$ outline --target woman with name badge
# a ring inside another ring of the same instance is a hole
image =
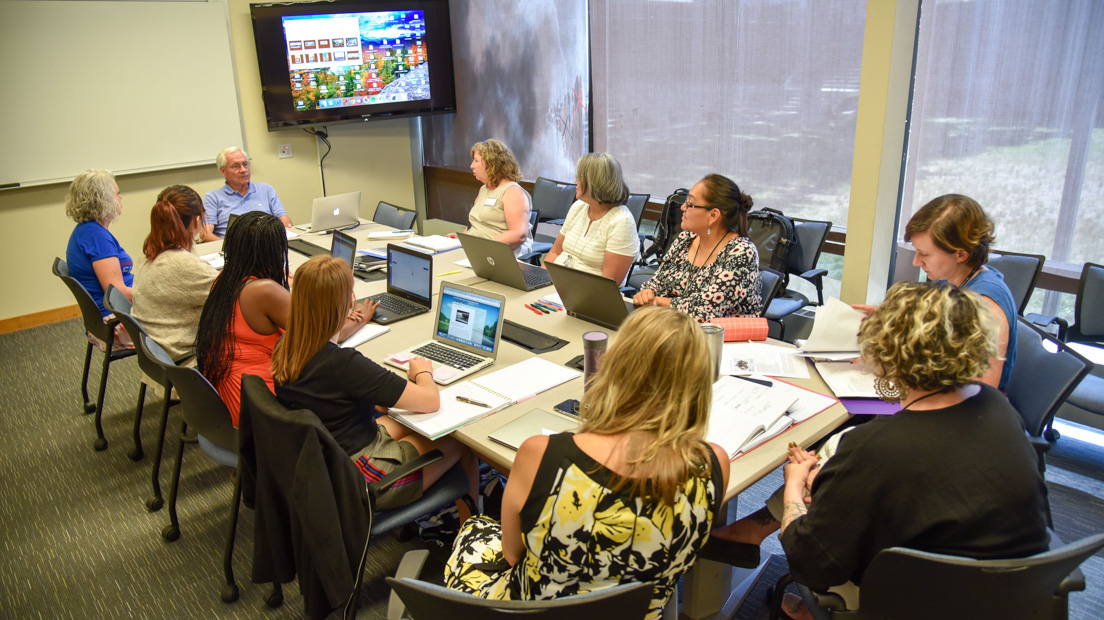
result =
[[[520,256],[530,251],[532,247],[530,228],[531,197],[518,183],[521,179],[518,162],[507,146],[498,140],[492,139],[474,144],[471,150],[472,162],[470,167],[475,177],[482,185],[469,215],[469,226],[465,233],[507,243],[513,249],[515,256]],[[448,237],[457,238],[456,233],[450,233]]]
[[[721,175],[711,173],[693,186],[683,207],[682,230],[670,247],[653,277],[643,284],[633,299],[635,306],[652,305],[670,307],[689,314],[701,321],[722,317],[758,317],[762,310],[761,281],[757,248],[749,237],[748,213],[753,204],[751,197],[743,193],[735,183]]]
[[[633,215],[624,204],[628,199],[629,191],[623,180],[621,166],[609,153],[591,153],[581,157],[577,165],[576,184],[576,201],[571,207],[553,247],[546,257],[546,261],[607,277],[620,285],[624,280],[630,267],[639,254],[639,240]]]

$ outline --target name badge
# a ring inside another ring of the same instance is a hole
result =
[[[498,199],[492,197],[490,198],[486,198],[484,202],[484,206],[491,207],[489,206],[493,206],[496,204],[497,200]]]

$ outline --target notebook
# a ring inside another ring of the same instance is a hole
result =
[[[777,389],[730,376],[723,376],[713,385],[713,400],[706,440],[718,444],[733,458],[758,436],[769,431],[782,432],[777,426],[790,408],[798,402],[798,397],[790,391]],[[793,424],[792,420],[782,421],[783,428]]]
[[[316,233],[351,226],[359,225],[359,212],[361,196],[361,192],[357,191],[348,193],[314,199],[312,205],[311,231]]]
[[[459,240],[439,235],[430,235],[426,236],[416,236],[406,241],[407,244],[438,253],[458,248],[462,245]]]
[[[437,315],[434,321],[431,339],[388,357],[386,363],[406,370],[410,358],[421,356],[433,361],[433,381],[446,386],[493,364],[498,356],[504,311],[505,298],[497,294],[449,282],[442,281],[437,303]]]
[[[432,257],[424,253],[389,243],[387,250],[388,258],[388,276],[387,291],[369,297],[379,303],[372,320],[381,324],[387,324],[427,312],[431,309],[432,265]]]
[[[425,436],[435,439],[476,420],[533,397],[537,394],[581,376],[579,372],[539,358],[531,358],[482,377],[458,383],[442,390],[440,394],[441,405],[438,411],[430,413],[412,413],[408,411],[392,409],[390,413],[395,419]],[[573,428],[578,423],[569,421]]]
[[[519,290],[528,291],[547,286],[553,282],[545,269],[524,263],[518,262],[509,244],[463,233],[457,233],[458,237],[472,268],[478,276]]]
[[[545,265],[561,300],[569,315],[605,327],[616,330],[634,308],[632,302],[624,299],[616,282],[603,276],[547,262]]]
[[[573,430],[578,427],[578,421],[540,409],[534,409],[488,434],[488,439],[517,451],[521,444],[527,439],[534,436],[555,434]]]

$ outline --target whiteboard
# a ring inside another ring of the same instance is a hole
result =
[[[240,107],[236,88],[227,7],[222,0],[208,2],[0,1],[0,172],[0,187],[66,182],[88,168],[107,168],[118,174],[209,164],[220,149],[234,145],[244,146]]]

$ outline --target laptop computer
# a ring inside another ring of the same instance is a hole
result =
[[[374,295],[368,298],[380,303],[374,314],[373,321],[382,324],[386,324],[428,312],[431,308],[432,266],[432,256],[416,250],[389,243],[387,247],[388,257],[387,292]]]
[[[571,316],[612,329],[617,329],[634,307],[631,301],[625,301],[616,282],[606,277],[548,262],[546,267],[567,312]]]
[[[442,385],[450,384],[494,364],[499,350],[501,329],[505,311],[505,296],[449,282],[441,281],[436,314],[431,339],[388,357],[384,362],[404,370],[412,356],[424,356],[433,363],[433,380]]]
[[[360,191],[324,197],[314,198],[312,205],[312,215],[310,231],[315,233],[358,225],[361,195]]]
[[[517,451],[524,441],[530,437],[571,431],[579,427],[579,421],[566,418],[551,412],[539,409],[534,409],[488,434],[488,439]]]
[[[472,268],[478,276],[523,291],[531,291],[551,284],[551,280],[546,270],[532,265],[518,262],[509,244],[463,233],[457,233],[458,237]]]
[[[356,252],[357,240],[349,234],[336,230],[332,235],[331,256],[344,260],[357,274],[364,275],[370,272],[386,267],[386,260],[368,256],[358,256]]]

